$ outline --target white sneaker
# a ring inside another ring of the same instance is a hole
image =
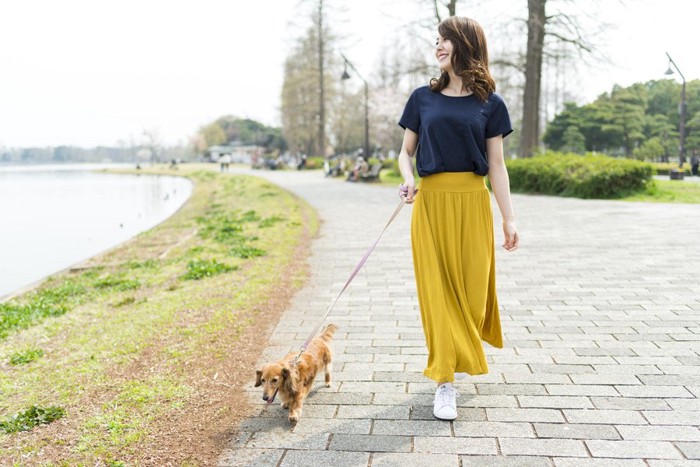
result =
[[[465,379],[467,377],[467,373],[461,372],[455,372],[454,374],[454,378],[456,381],[460,381]]]
[[[442,420],[454,420],[457,418],[456,397],[459,395],[450,382],[442,384],[438,387],[435,395],[433,412],[435,417]]]

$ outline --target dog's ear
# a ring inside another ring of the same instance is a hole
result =
[[[290,368],[286,366],[282,368],[281,374],[283,378],[283,386],[288,394],[293,394],[297,392],[296,389],[295,379],[291,373]]]
[[[262,385],[261,376],[262,378],[262,371],[260,370],[256,370],[256,378],[255,387],[258,387]]]

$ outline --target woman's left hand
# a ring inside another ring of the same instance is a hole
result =
[[[399,195],[402,200],[407,204],[411,204],[414,202],[414,198],[417,191],[414,185],[416,181],[410,180],[412,181],[405,181],[403,185],[402,183],[399,188]]]
[[[514,251],[518,248],[519,244],[519,236],[514,221],[511,220],[503,222],[504,242],[502,246],[508,251]]]

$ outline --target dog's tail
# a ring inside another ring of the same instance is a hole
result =
[[[328,324],[319,336],[322,339],[326,342],[330,342],[334,333],[338,330],[338,326],[334,324]]]

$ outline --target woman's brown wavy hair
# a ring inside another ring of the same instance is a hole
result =
[[[454,73],[462,78],[464,88],[472,91],[481,101],[487,101],[490,94],[497,88],[488,68],[488,54],[486,38],[482,28],[475,20],[465,17],[452,16],[446,19],[438,25],[438,32],[444,39],[449,39],[453,47],[451,62]],[[430,83],[430,89],[435,92],[439,92],[446,88],[450,80],[447,72],[442,72],[439,78],[431,78]]]

